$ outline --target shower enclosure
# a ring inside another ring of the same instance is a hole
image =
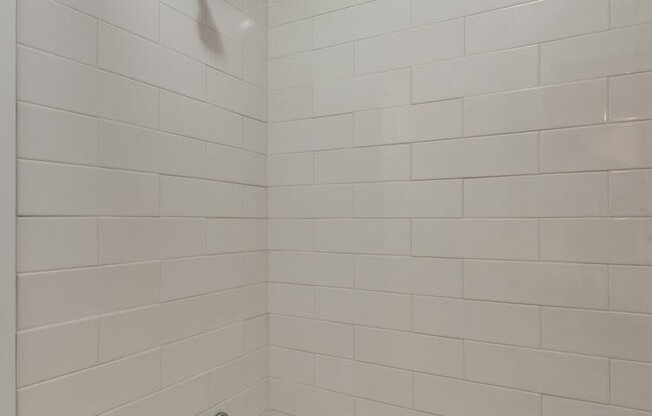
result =
[[[0,415],[17,416],[212,416],[219,412],[241,416],[652,416],[652,2],[648,0],[63,0],[0,0],[1,110],[0,273]]]

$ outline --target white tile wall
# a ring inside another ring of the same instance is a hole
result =
[[[646,0],[273,0],[266,4],[259,0],[20,0],[18,18],[18,416],[49,414],[56,416],[211,415],[225,409],[233,416],[428,416],[652,416],[651,198],[652,176],[651,73],[652,9]]]
[[[238,1],[112,0],[21,0],[18,15],[19,66],[18,71],[18,247],[17,352],[18,416],[45,414],[89,416],[197,415],[223,405],[235,416],[259,416],[268,409],[266,216],[267,91],[266,86],[267,8],[257,0]]]
[[[271,408],[275,416],[369,415],[437,416],[649,416],[652,380],[648,321],[652,288],[650,236],[652,145],[650,94],[652,8],[643,0],[495,0],[329,1],[275,0],[270,3],[270,33],[276,34],[268,81],[272,92],[268,169],[269,221],[271,342],[279,347],[271,357]]]

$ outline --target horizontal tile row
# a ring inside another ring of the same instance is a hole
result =
[[[267,233],[266,219],[216,219],[190,218],[78,218],[34,217],[18,219],[18,268],[20,272],[78,267],[177,257],[264,250],[266,246]]]
[[[541,345],[547,349],[603,357],[652,362],[649,352],[652,319],[650,315],[588,310],[543,308],[528,305],[418,296],[413,298],[400,294],[355,290],[272,284],[270,288],[270,312],[292,316],[274,316],[271,325],[279,330],[271,344],[319,353],[349,357],[353,355],[353,346],[360,347],[359,341],[353,342],[352,324],[358,325],[415,332],[440,336],[537,348]],[[310,339],[305,340],[295,339],[293,334],[301,328],[308,331],[339,332],[337,339],[326,344],[315,344],[316,340]],[[403,356],[402,350],[388,350]],[[381,353],[375,345],[375,353]]]
[[[652,289],[648,278],[649,267],[635,266],[613,266],[558,263],[513,262],[465,260],[462,274],[462,260],[403,257],[397,256],[358,256],[339,254],[292,252],[270,252],[269,280],[285,284],[271,286],[271,299],[277,299],[275,304],[287,310],[296,310],[297,305],[305,305],[311,316],[314,312],[313,289],[293,285],[318,285],[348,287],[387,292],[428,295],[538,305],[559,306],[595,309],[609,309],[626,312],[652,313],[646,300]],[[293,298],[298,304],[286,303],[282,300],[289,295],[287,291],[295,292],[299,298]],[[324,273],[311,272],[317,269]]]
[[[646,216],[652,212],[652,204],[645,191],[650,185],[652,174],[649,170],[603,173],[589,173],[468,179],[463,182],[459,180],[424,181],[357,184],[322,185],[275,187],[268,190],[269,218],[328,218],[343,217],[379,218],[494,217],[559,217]],[[422,152],[419,157],[427,157],[428,153]],[[222,211],[213,209],[214,216]],[[210,185],[216,188],[224,184]],[[233,203],[236,212],[237,200]]]
[[[650,153],[650,125],[646,122],[627,124],[544,131],[539,133],[522,133],[509,135],[447,140],[413,144],[411,149],[406,145],[334,150],[268,156],[268,183],[272,186],[324,183],[394,181],[413,179],[434,179],[528,174],[617,169],[646,168],[652,166],[652,157]],[[359,129],[364,128],[356,123]]]
[[[647,218],[601,219],[450,219],[428,220],[380,219],[269,219],[268,249],[276,250],[320,251],[338,253],[412,255],[416,256],[513,260],[536,260],[568,262],[650,265],[650,259],[644,242],[652,224]]]
[[[219,350],[216,345],[226,345],[221,341],[224,336],[234,342],[239,355],[266,345],[267,319],[265,315],[267,293],[265,284],[259,284],[212,295],[173,302],[164,303],[52,326],[19,332],[17,337],[18,371],[18,385],[24,386],[168,344],[163,348],[164,362],[169,351],[179,362],[173,360],[171,370],[164,369],[164,376],[169,371],[175,374],[181,372],[189,376],[203,372],[189,365],[183,356],[188,354],[186,345],[204,345],[208,340],[215,345],[209,345],[206,351]],[[224,299],[232,299],[229,309],[225,307]],[[204,371],[219,364],[214,359]],[[220,313],[219,319],[215,319],[216,313]],[[233,325],[225,329],[211,330]]]
[[[167,395],[174,391],[178,398],[187,400],[187,394],[200,401],[190,406],[187,401],[174,403],[182,409],[203,404],[202,410],[209,406],[222,402],[254,386],[264,380],[268,375],[266,349],[261,349],[246,355],[241,351],[237,354],[229,352],[227,345],[219,344],[220,350],[215,351],[215,355],[221,355],[207,373],[187,381],[187,385],[179,384],[154,394],[161,386],[160,375],[174,363],[169,355],[170,351],[156,349],[76,373],[44,383],[20,389],[18,393],[19,406],[24,415],[36,415],[53,408],[73,414],[88,416],[99,414],[130,402],[134,403],[109,413],[113,415],[121,415],[162,406],[159,400],[171,400]],[[224,379],[229,379],[230,383],[225,383]]]

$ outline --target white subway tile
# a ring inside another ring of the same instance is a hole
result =
[[[528,0],[485,0],[481,1],[473,0],[458,0],[452,3],[447,0],[412,0],[412,19],[413,25],[417,26],[432,22],[452,19],[465,16],[527,2]]]
[[[314,57],[312,51],[307,51],[298,54],[272,59],[268,61],[269,69],[269,84],[270,90],[274,90],[295,87],[313,82]]]
[[[271,58],[294,54],[305,51],[310,50],[312,46],[312,20],[307,19],[275,27],[270,28],[268,33],[269,51],[269,57]]]
[[[161,70],[160,52],[161,50],[157,44],[100,21],[98,40],[98,67],[144,82],[155,85],[159,84]]]
[[[356,327],[356,343],[355,358],[360,361],[367,362],[421,372],[461,378],[463,373],[462,356],[462,340],[422,335],[406,332],[400,332],[360,327]]]
[[[306,319],[277,315],[270,315],[270,345],[285,347],[304,351],[352,358],[354,354],[354,331],[352,325]]]
[[[306,1],[302,0],[284,0],[270,3],[269,7],[270,25],[276,25],[320,14],[345,8],[355,4],[355,0],[329,0],[327,3],[320,0],[310,0]]]
[[[311,117],[313,113],[313,89],[311,84],[281,90],[269,91],[269,118],[271,122],[277,122]]]
[[[52,218],[18,218],[16,246],[17,254],[17,271],[22,272],[89,266],[98,264],[98,222],[96,218]]]
[[[235,77],[216,70],[206,69],[206,101],[217,106],[260,120],[266,120],[267,116],[267,90],[255,85],[254,85]]]
[[[205,253],[206,227],[204,219],[174,218],[101,218],[99,227],[100,243],[99,255],[101,264],[119,263],[124,262],[197,255]]]
[[[415,373],[413,378],[414,386],[414,398],[413,407],[418,410],[445,415],[475,415],[479,414],[495,416],[537,416],[541,414],[541,396],[538,394],[475,383],[449,378],[433,376]]]
[[[391,32],[407,29],[410,25],[410,0],[379,0],[366,4],[362,4],[312,18],[312,29],[313,47],[317,48],[375,36]]]
[[[543,396],[543,416],[649,416],[649,413],[635,410],[615,407],[588,402],[584,402],[575,400],[549,396]]]
[[[292,87],[319,81],[350,76],[354,74],[354,61],[355,49],[353,43],[311,51],[307,51],[297,54],[270,60],[269,65],[269,79],[270,89],[278,89]]]
[[[545,131],[540,133],[540,168],[542,172],[581,171],[586,170],[603,170],[652,167],[652,123],[633,123],[631,124],[617,124],[604,126]]]
[[[570,3],[564,0],[543,0],[472,16],[466,18],[466,53],[476,53],[484,51],[504,49],[517,46],[530,44],[604,30],[609,28],[609,0],[577,0]]]
[[[268,309],[268,296],[266,284],[258,284],[236,289],[218,292],[210,295],[206,297],[206,326],[209,328],[217,328],[249,319],[265,314]]]
[[[241,356],[244,352],[244,338],[242,325],[238,324],[164,346],[161,350],[161,381],[163,386],[168,386],[175,383],[211,369]]]
[[[410,253],[411,237],[410,221],[398,219],[379,220],[371,219],[322,219],[315,222],[315,247],[319,251],[366,254],[385,254],[406,255]]]
[[[155,41],[159,40],[159,5],[157,0],[99,0],[99,17],[115,25]]]
[[[412,102],[422,102],[453,98],[533,87],[538,84],[538,74],[539,58],[537,45],[527,47],[431,63],[414,67],[413,71],[412,92]]]
[[[275,187],[268,190],[268,214],[270,218],[334,218],[338,217],[349,218],[353,216],[353,185],[314,185],[310,186]]]
[[[517,305],[476,301],[418,296],[414,298],[414,331],[428,334],[522,346],[539,347],[540,339],[539,308],[534,306]]]
[[[609,177],[609,196],[610,214],[613,216],[648,216],[652,215],[652,195],[649,191],[652,187],[652,170],[640,170],[638,171],[632,171],[610,172]]]
[[[143,126],[153,128],[158,127],[158,101],[159,93],[157,88],[101,71],[97,72],[97,87],[99,91],[98,96],[100,97],[98,113],[101,117]]]
[[[314,416],[326,416],[334,414],[344,416],[354,416],[356,413],[355,399],[347,395],[341,394],[299,384],[290,383],[280,380],[272,379],[270,385],[271,400],[270,404],[272,409],[297,415]]]
[[[538,350],[468,342],[464,342],[465,376],[470,380],[495,385],[510,387],[525,390],[601,402],[609,402],[609,363],[606,359]]]
[[[267,182],[269,186],[297,185],[300,184],[310,184],[314,182],[314,157],[313,153],[293,153],[295,154],[273,155],[267,156]]]
[[[438,259],[392,256],[355,256],[355,287],[361,289],[412,294],[458,297],[462,297],[462,261],[452,259]]]
[[[235,41],[221,35],[209,28],[165,5],[160,5],[160,44],[199,61],[209,66],[233,75],[241,75],[243,71],[243,55],[242,46]]]
[[[222,255],[169,260],[163,261],[161,265],[161,300],[168,300],[213,292],[220,290],[231,289],[243,285],[244,281],[244,261],[250,261],[249,255],[237,254]]]
[[[353,117],[347,114],[329,117],[324,117],[269,124],[269,154],[309,151],[351,147],[353,143]]]
[[[433,61],[453,58],[464,55],[464,23],[461,19],[394,33],[356,42],[355,67],[356,73],[378,72]]]
[[[181,12],[199,22],[203,22],[205,14],[205,2],[202,0],[161,0],[161,3],[165,4],[176,10]]]
[[[61,0],[60,3],[67,5],[74,9],[93,16],[97,16],[99,13],[99,0]]]
[[[242,141],[242,118],[238,115],[229,111],[185,97],[164,91],[160,91],[160,126],[161,130],[218,143],[236,146],[240,145]]]
[[[151,304],[158,302],[159,294],[160,266],[157,262],[124,265],[27,274],[23,274],[18,277],[18,325],[21,329],[68,321]]]
[[[154,392],[160,387],[160,355],[158,351],[152,351],[127,358],[51,381],[23,389],[18,391],[18,405],[21,410],[21,414],[25,416],[34,416],[55,411],[61,414],[74,414],[82,416],[96,415]]]
[[[607,185],[607,173],[582,173],[576,174],[545,175],[491,178],[467,179],[464,183],[464,215],[468,217],[577,217],[606,216],[609,210],[608,191],[614,189]]]
[[[652,386],[652,365],[644,363],[639,363],[611,360],[611,375],[612,391],[611,395],[612,403],[629,407],[633,407],[652,411],[652,397],[649,393]]]
[[[254,152],[217,145],[208,144],[207,148],[206,159],[206,164],[207,176],[212,179],[223,181],[257,185],[265,185],[266,165],[265,156]]]
[[[23,0],[18,3],[17,15],[18,41],[22,44],[46,51],[92,65],[96,64],[97,56],[97,27],[98,23],[96,19],[55,2],[48,0]]]
[[[235,6],[224,0],[207,0],[205,9],[206,11],[205,24],[209,27],[240,43],[245,47],[264,55],[266,55],[267,49],[267,29],[266,25],[258,25],[257,22]]]
[[[541,44],[541,83],[547,84],[635,72],[652,69],[652,53],[644,46],[652,37],[652,25],[604,32]],[[619,2],[613,1],[613,5]]]
[[[538,138],[537,133],[522,133],[512,135],[462,139],[415,144],[412,147],[412,179],[422,179],[450,178],[538,173]]]
[[[652,21],[652,5],[646,0],[614,0],[611,4],[611,24],[615,27],[634,25]]]
[[[312,51],[310,58],[312,62],[312,81],[320,81],[329,79],[340,78],[354,75],[355,65],[355,45],[351,43]]]
[[[205,176],[206,145],[202,142],[158,131],[134,127],[129,125],[102,120],[99,127],[100,143],[99,153],[101,166],[122,169],[139,170],[157,173],[165,173],[201,177]]]
[[[545,219],[540,222],[541,259],[546,260],[647,265],[652,263],[646,241],[652,227],[652,221],[645,219]]]
[[[269,322],[269,316],[265,314],[244,321],[244,331],[245,351],[248,353],[268,346]]]
[[[266,349],[262,349],[249,354],[214,370],[209,373],[209,403],[216,404],[243,391],[267,378],[269,373],[268,354]],[[252,403],[252,399],[250,398],[245,401]],[[260,410],[256,413],[260,414]]]
[[[108,361],[142,351],[157,347],[170,342],[197,334],[204,330],[204,299],[200,298],[167,303],[155,306],[123,312],[102,317],[99,320],[99,361]]]
[[[223,253],[245,251],[253,251],[265,249],[267,236],[267,225],[265,220],[255,219],[207,219],[207,238],[206,247],[209,254]]]
[[[313,219],[270,219],[268,222],[268,235],[267,248],[271,250],[300,250],[305,251],[314,250],[315,246],[315,224]]]
[[[610,78],[609,91],[609,113],[611,121],[628,121],[640,119],[647,119],[652,117],[652,105],[649,98],[652,93],[652,72],[647,73]],[[652,40],[652,31],[650,37]],[[650,66],[652,69],[652,61]]]
[[[401,180],[406,180],[410,178],[410,150],[409,145],[395,145],[388,146],[334,150],[315,153],[315,182],[320,183],[363,182]]]
[[[610,281],[611,309],[626,312],[652,313],[652,305],[649,301],[652,290],[652,279],[650,279],[652,268],[648,267],[624,266],[611,266],[609,270]]]
[[[539,256],[538,225],[537,220],[501,219],[471,219],[443,220],[413,220],[412,255],[422,256],[517,260],[537,260]]]
[[[17,106],[17,156],[22,158],[95,165],[98,161],[98,123],[97,119],[76,114],[19,102]]]
[[[140,173],[41,162],[21,161],[18,164],[18,215],[158,215],[158,176]]]
[[[315,315],[318,319],[400,330],[410,330],[412,326],[412,308],[411,297],[404,295],[354,290],[349,289],[317,288],[315,292]]]
[[[95,68],[24,47],[17,46],[17,65],[21,68],[20,74],[17,78],[17,98],[31,103],[44,105],[91,115],[98,115],[100,97],[98,93],[99,81],[98,73]]]
[[[309,385],[313,385],[315,380],[315,358],[314,354],[278,347],[270,347],[270,376],[277,379]]]
[[[146,414],[154,414],[164,416],[170,416],[184,414],[197,414],[208,406],[207,401],[207,377],[203,375],[163,390],[105,414],[107,416],[136,416]]]
[[[377,110],[356,113],[354,122],[355,126],[355,145],[360,146],[399,143],[450,138],[463,136],[462,102],[458,100],[452,100],[419,105],[406,106]]]
[[[540,305],[560,306],[601,309],[609,309],[609,288],[607,266],[554,263],[482,261],[465,260],[464,265],[464,294],[466,298],[483,300]]]
[[[358,398],[356,401],[356,414],[360,416],[388,416],[392,415],[405,416],[425,416],[425,414],[414,410],[404,408]]]
[[[82,369],[97,364],[98,360],[98,320],[87,320],[68,324],[23,332],[17,333],[17,380],[18,386],[23,386]]]
[[[168,176],[161,176],[161,214],[167,216],[230,217],[236,217],[243,214],[243,195],[244,189],[242,185],[206,180]]]
[[[593,80],[569,84],[550,86],[490,95],[466,98],[464,105],[465,135],[492,134],[604,123],[606,121],[607,109],[607,86],[605,80]]]
[[[414,218],[462,217],[462,180],[443,180],[441,181],[424,181],[360,184],[355,184],[355,216],[365,218],[381,218],[385,217]]]
[[[271,283],[268,288],[269,302],[269,313],[288,315],[300,317],[313,318],[315,315],[315,291],[313,287],[300,285],[293,285],[278,283]]]
[[[262,122],[254,119],[245,117],[243,120],[243,125],[242,148],[260,153],[267,153],[268,141],[267,123]]]
[[[409,68],[380,73],[364,75],[341,79],[315,83],[313,87],[314,115],[321,116],[377,108],[404,105],[410,103],[411,75]]]
[[[352,287],[354,278],[354,261],[353,256],[336,254],[291,252],[269,252],[269,281],[303,284],[324,285],[346,287]]]
[[[652,361],[652,316],[612,312],[543,308],[541,312],[542,320],[543,347],[560,351],[576,352],[583,354],[644,361]]]
[[[331,390],[359,397],[378,400],[402,406],[410,406],[412,402],[412,376],[410,372],[396,369],[325,356],[316,356],[316,385]]]

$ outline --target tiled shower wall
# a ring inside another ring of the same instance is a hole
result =
[[[389,0],[361,1],[279,0],[270,4],[268,207],[269,220],[270,398],[272,411],[293,416],[417,416],[425,413],[443,416],[652,416],[652,169],[652,86],[652,5],[650,0]]]
[[[18,381],[18,416],[197,416],[218,406],[236,416],[257,416],[267,409],[268,378],[266,266],[266,104],[267,6],[258,0],[18,0]]]

